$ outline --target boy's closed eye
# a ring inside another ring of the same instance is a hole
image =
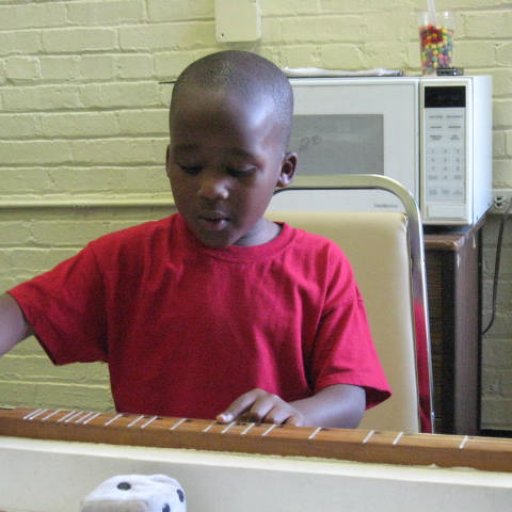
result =
[[[253,166],[249,167],[245,167],[227,166],[224,170],[229,174],[234,177],[248,177],[255,173],[257,170],[257,168]]]
[[[255,166],[247,167],[227,166],[223,168],[226,173],[234,177],[240,178],[252,176],[257,170]],[[200,173],[203,169],[202,165],[183,164],[177,163],[178,167],[187,174],[192,175],[196,175]]]
[[[202,165],[190,165],[178,164],[178,167],[187,174],[194,175],[198,174],[202,169]]]

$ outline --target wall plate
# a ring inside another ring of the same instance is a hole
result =
[[[216,39],[220,42],[247,42],[259,40],[261,37],[261,20],[259,0],[215,0]]]

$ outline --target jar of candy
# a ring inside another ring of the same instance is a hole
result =
[[[434,14],[429,11],[420,11],[418,14],[420,49],[422,74],[427,75],[435,74],[438,69],[452,67],[454,29],[455,21],[453,13],[448,11],[439,12]]]

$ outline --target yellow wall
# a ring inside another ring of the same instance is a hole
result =
[[[419,56],[414,10],[427,6],[425,0],[260,0],[262,19],[262,40],[252,45],[222,45],[215,41],[214,0],[72,0],[37,2],[24,0],[0,1],[0,289],[5,289],[55,263],[101,233],[169,212],[167,207],[129,206],[139,201],[149,203],[156,198],[162,203],[169,197],[163,167],[167,130],[168,85],[159,83],[175,78],[185,65],[203,55],[224,48],[242,48],[260,53],[281,66],[315,66],[354,69],[379,67],[404,69],[408,74],[419,73]],[[466,73],[490,73],[494,80],[494,186],[512,188],[512,4],[504,0],[438,0],[438,8],[454,10],[457,18],[454,64],[465,68]],[[55,371],[32,339],[0,362],[0,403],[14,405],[39,402],[85,408],[109,407],[103,369],[75,366]],[[512,327],[505,302],[498,312],[496,330],[485,337],[484,402],[484,427],[512,428]],[[497,222],[492,218],[486,228],[486,291],[489,285]],[[84,202],[94,201],[103,206],[78,210],[58,205]],[[511,273],[504,276],[504,293],[512,299]],[[126,201],[125,207],[108,207],[109,202]]]

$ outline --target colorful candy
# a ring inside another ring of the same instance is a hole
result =
[[[453,38],[454,32],[451,28],[435,26],[430,24],[419,28],[420,39],[421,65],[424,74],[433,74],[439,68],[451,67],[453,52]]]

